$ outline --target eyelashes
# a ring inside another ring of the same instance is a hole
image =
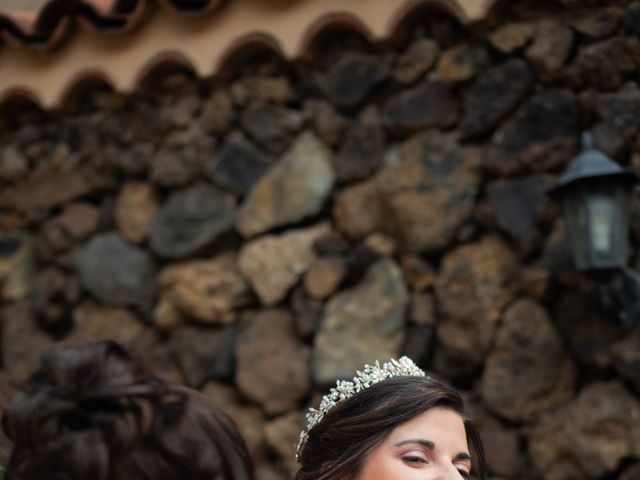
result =
[[[410,464],[415,464],[419,463],[428,464],[429,461],[421,457],[414,455],[405,455],[407,456],[401,457],[404,462]],[[471,475],[472,474],[461,468],[457,468],[459,474],[466,480],[471,479]]]
[[[404,462],[410,464],[428,464],[429,462],[425,459],[421,457],[417,456],[405,456],[401,457]],[[466,480],[471,478],[471,474],[465,470],[458,468],[458,471],[462,477]]]
[[[427,460],[421,457],[417,456],[405,456],[401,459],[407,463],[422,463],[427,464],[428,462]]]

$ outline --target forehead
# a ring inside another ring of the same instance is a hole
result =
[[[389,436],[388,440],[393,443],[399,442],[408,439],[419,439],[428,440],[436,444],[436,447],[445,446],[464,451],[468,450],[464,424],[463,420],[459,414],[452,410],[442,407],[435,407],[426,411],[396,427]]]

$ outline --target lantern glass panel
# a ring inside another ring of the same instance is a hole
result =
[[[626,261],[628,241],[628,229],[629,191],[626,185],[600,179],[596,182],[588,181],[577,185],[565,196],[565,215],[568,226],[570,241],[577,269],[584,270],[620,268],[625,265]]]
[[[615,196],[610,196],[596,190],[588,199],[589,235],[593,251],[593,255],[603,258],[611,257],[614,253],[617,217],[616,213]]]
[[[562,200],[563,213],[566,226],[566,232],[577,269],[583,270],[589,268],[588,239],[588,230],[586,206],[584,199],[584,189],[577,185],[565,191]]]

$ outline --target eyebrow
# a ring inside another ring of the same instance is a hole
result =
[[[435,443],[431,441],[423,439],[409,439],[398,442],[393,446],[396,447],[402,446],[408,444],[418,444],[423,446],[427,448],[432,451],[435,450]],[[470,454],[466,452],[459,452],[454,458],[455,461],[464,460],[471,460]]]

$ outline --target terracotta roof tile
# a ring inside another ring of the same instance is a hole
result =
[[[93,29],[97,29],[106,33],[126,31],[134,27],[141,19],[145,10],[152,7],[159,1],[167,8],[186,15],[202,15],[218,7],[222,0],[3,0],[0,10],[0,38],[10,43],[22,44],[38,51],[47,51],[55,48],[69,32],[74,23]]]
[[[67,106],[89,89],[102,88],[120,92],[131,92],[151,82],[168,69],[184,68],[199,76],[221,74],[247,52],[270,51],[282,58],[313,58],[316,41],[336,29],[355,32],[372,42],[382,39],[396,39],[417,18],[439,12],[452,17],[464,24],[482,21],[497,0],[0,0],[0,35],[7,41],[18,43],[19,48],[7,49],[0,71],[0,111],[57,108]],[[64,47],[43,55],[22,53],[25,46],[38,52],[50,50],[77,29]],[[104,38],[103,33],[130,31],[113,39]],[[13,1],[11,21],[5,7]],[[216,14],[210,19],[203,16],[214,9]],[[194,17],[185,23],[183,15]]]

